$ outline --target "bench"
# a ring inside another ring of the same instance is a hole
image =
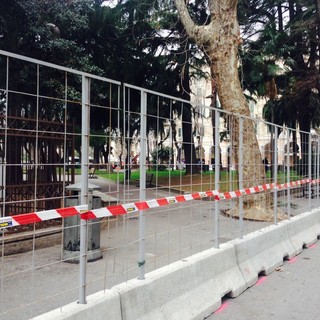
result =
[[[317,195],[317,185],[315,184],[311,184],[311,189],[310,187],[310,183],[307,183],[302,186],[303,197],[310,197],[312,198]],[[320,189],[319,192],[320,194]]]
[[[105,192],[102,192],[98,190],[93,190],[93,196],[96,196],[100,198],[101,200],[101,206],[104,207],[112,205],[116,205],[118,203],[118,199],[112,196]]]
[[[89,179],[92,178],[97,178],[95,175],[95,170],[97,170],[93,167],[91,168],[90,168],[88,177]]]
[[[154,174],[147,173],[146,176],[146,185],[147,189],[148,187],[152,187],[153,186],[152,183]],[[135,185],[138,187],[140,187],[140,180],[136,180],[137,184]]]

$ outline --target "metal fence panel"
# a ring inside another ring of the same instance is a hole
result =
[[[192,97],[189,101],[70,69],[0,51],[0,155],[1,209],[0,316],[5,319],[27,319],[75,300],[85,304],[87,295],[108,288],[136,277],[143,281],[146,273],[221,244],[319,206],[319,137],[314,133],[305,133],[213,108],[204,97]],[[249,144],[248,134],[256,139],[256,144]]]

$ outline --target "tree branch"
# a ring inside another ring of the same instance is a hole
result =
[[[226,8],[231,8],[229,9],[234,10],[236,9],[238,4],[238,0],[225,0],[221,3],[217,3],[219,2],[216,0],[208,0],[208,6],[210,11],[211,17],[212,18],[216,17],[215,16],[220,14],[219,10],[223,7]]]
[[[175,0],[175,5],[177,9],[180,19],[190,39],[191,39],[198,43],[201,42],[203,45],[203,41],[199,36],[199,34],[204,27],[202,26],[196,25],[192,19],[188,11],[186,1],[184,0]]]

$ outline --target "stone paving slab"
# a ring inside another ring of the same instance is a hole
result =
[[[78,300],[79,265],[61,262],[61,245],[55,245],[50,247],[24,253],[1,257],[0,273],[5,275],[2,279],[0,285],[0,301],[0,320],[25,320],[73,301]],[[178,228],[176,233],[165,233],[157,238],[148,239],[146,250],[147,266],[147,272],[153,269],[183,258],[195,253],[198,248],[193,249],[191,245],[188,251],[178,252],[174,245],[182,241],[191,241],[187,238],[181,238],[180,232],[181,226],[186,225],[189,219],[195,223],[195,217],[200,219],[199,227],[193,235],[193,239],[196,243],[205,239],[206,245],[202,243],[200,250],[204,250],[214,245],[214,233],[215,227],[213,222],[214,206],[210,201],[197,201],[184,203],[180,212],[173,216],[171,210],[158,208],[157,213],[148,215],[147,224],[147,229],[156,227],[160,230],[169,225]],[[101,246],[105,249],[103,259],[88,264],[88,294],[90,294],[137,276],[137,240],[139,220],[135,214],[123,224],[123,218],[116,219],[111,222],[104,221],[101,230]],[[101,187],[101,192],[111,192],[112,196],[122,202],[132,202],[139,197],[139,190],[135,186],[123,185],[117,186],[111,182],[97,177],[93,182]],[[224,242],[239,236],[239,221],[220,216],[220,228],[219,241]],[[319,201],[315,199],[302,198],[298,193],[291,198],[293,215],[317,206]],[[152,189],[147,190],[148,199],[157,198],[171,195],[170,190]],[[246,233],[256,230],[268,225],[268,223],[245,221],[243,226]],[[127,268],[128,272],[120,272],[104,279],[105,274],[120,269],[123,265]],[[131,244],[127,247],[116,250],[117,246],[126,242]],[[172,252],[176,250],[169,259],[165,254],[168,249]],[[228,207],[231,203],[221,202],[221,208]],[[286,204],[286,197],[278,200]],[[241,320],[232,317],[228,319]]]
[[[318,320],[320,316],[319,294],[320,290],[320,242],[301,252],[301,254],[290,260],[285,262],[283,266],[277,269],[272,273],[266,277],[262,276],[256,284],[234,299],[224,299],[223,303],[220,309],[215,312],[205,320],[273,320],[277,319],[286,320],[299,320],[303,319],[314,320]]]

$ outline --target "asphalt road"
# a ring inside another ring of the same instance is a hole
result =
[[[283,266],[269,275],[261,277],[257,283],[239,296],[233,299],[224,299],[221,308],[205,319],[208,320],[278,320],[315,320],[320,318],[320,306],[319,302],[320,290],[320,243],[315,244],[291,260],[285,262]]]

